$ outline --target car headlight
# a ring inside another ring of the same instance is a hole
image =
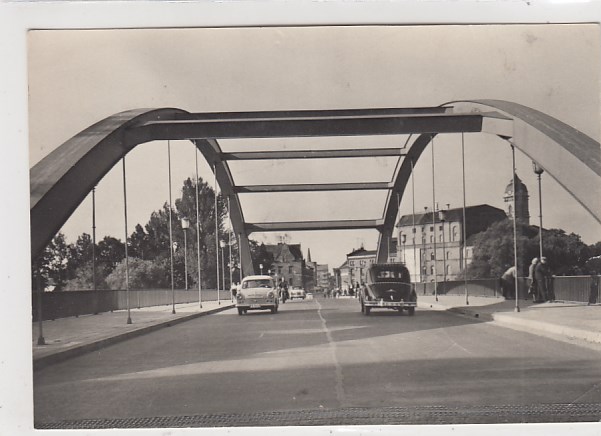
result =
[[[239,292],[236,296],[237,302],[238,300],[240,302],[244,300],[244,296],[240,293]]]
[[[273,291],[269,291],[267,295],[267,298],[274,298],[274,294],[275,295]]]

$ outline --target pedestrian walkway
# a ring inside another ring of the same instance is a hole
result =
[[[148,307],[130,310],[131,324],[127,324],[127,311],[123,310],[111,312],[50,320],[43,322],[42,329],[45,345],[37,345],[39,334],[39,326],[37,322],[33,322],[32,336],[34,369],[38,369],[51,364],[133,337],[161,328],[209,314],[235,307],[231,300],[222,300],[219,305],[216,301],[207,301],[202,303],[202,309],[198,303],[180,304],[175,305],[176,314],[172,314],[172,305]]]
[[[506,327],[569,342],[576,342],[601,345],[601,306],[567,302],[549,302],[536,304],[526,300],[518,300],[519,312],[515,310],[516,300],[506,300],[502,297],[469,297],[467,305],[465,295],[440,295],[437,302],[434,296],[418,296],[418,307],[439,310],[446,310],[486,321],[493,321]]]

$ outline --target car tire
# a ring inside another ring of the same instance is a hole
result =
[[[271,312],[272,314],[276,314],[278,311],[278,309],[276,305],[275,307],[273,307],[271,308]]]
[[[242,308],[238,308],[238,313],[239,315],[243,315],[245,312]]]
[[[371,308],[366,306],[365,309],[364,315],[365,314],[367,316],[371,315],[370,314]]]
[[[415,315],[415,307],[410,307],[406,310],[408,311],[408,315],[412,316]]]

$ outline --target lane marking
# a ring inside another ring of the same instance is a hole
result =
[[[318,306],[318,310],[317,312],[321,320],[322,326],[322,330],[326,335],[328,341],[328,345],[332,355],[332,359],[334,363],[335,367],[335,378],[336,382],[335,386],[337,399],[341,408],[343,405],[345,400],[344,381],[344,377],[342,372],[342,368],[338,360],[337,355],[337,347],[332,337],[330,329],[327,327],[327,323],[321,312],[322,310],[322,306],[318,300],[314,300]]]

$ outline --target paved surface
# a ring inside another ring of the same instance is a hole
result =
[[[361,315],[356,299],[296,301],[280,306],[280,313],[254,312],[240,317],[234,309],[192,320],[42,368],[34,373],[35,428],[186,427],[292,425],[427,424],[600,421],[601,417],[601,349],[562,342],[532,334],[499,327],[499,322],[481,322],[507,309],[506,315],[514,315],[508,301],[471,299],[469,309],[456,305],[454,312],[443,310],[442,302],[450,306],[453,297],[443,297],[437,302],[422,298],[422,306],[413,317],[375,309],[370,316]],[[516,315],[523,315],[541,308],[533,306]]]
[[[534,304],[530,301],[518,300],[519,312],[515,310],[515,300],[506,300],[502,298],[478,297],[468,297],[469,305],[466,305],[465,296],[450,296],[445,295],[439,296],[437,302],[433,296],[418,296],[418,303],[420,307],[438,310],[446,310],[486,321],[492,321],[509,328],[582,345],[601,345],[601,305],[590,305],[566,302],[550,302]]]
[[[38,323],[34,323],[32,331],[33,357],[35,369],[145,333],[199,316],[213,313],[233,307],[229,300],[222,300],[218,305],[216,301],[203,302],[203,306],[200,310],[197,303],[177,305],[175,315],[171,314],[171,305],[131,310],[132,325],[126,324],[127,313],[123,311],[45,321],[42,328],[46,345],[38,346],[37,341],[39,334]],[[515,300],[505,300],[501,298],[477,297],[468,297],[470,305],[466,305],[465,296],[441,295],[436,302],[435,296],[419,296],[419,307],[437,310],[445,310],[486,321],[493,321],[510,328],[556,339],[585,345],[590,344],[601,344],[601,306],[559,302],[535,304],[524,300],[519,301],[520,312],[515,312]]]
[[[234,306],[229,300],[222,300],[219,304],[215,301],[202,302],[202,309],[197,303],[176,305],[176,314],[172,314],[172,305],[150,307],[138,309],[131,309],[130,316],[132,323],[127,325],[127,311],[120,311],[66,318],[43,322],[42,329],[45,345],[37,345],[39,334],[39,324],[34,322],[32,332],[34,369],[38,369],[48,365],[134,337],[201,316],[210,314],[225,310]]]

